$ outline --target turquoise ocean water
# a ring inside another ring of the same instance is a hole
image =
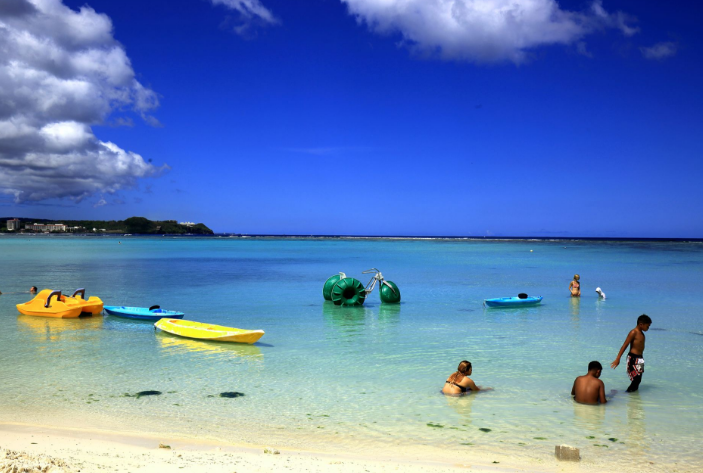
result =
[[[397,240],[6,236],[0,236],[3,271],[0,283],[0,421],[190,436],[231,442],[354,453],[408,451],[427,459],[465,462],[478,455],[504,463],[553,461],[554,444],[566,443],[580,448],[584,464],[620,471],[667,468],[696,471],[703,467],[698,453],[703,430],[703,324],[700,293],[703,286],[703,244],[552,241]],[[28,300],[31,285],[71,292],[80,286],[110,305],[151,306],[184,311],[187,319],[267,331],[259,343],[250,346],[192,341],[155,331],[151,324],[98,315],[69,321],[19,315],[14,305]],[[375,291],[362,308],[342,308],[323,301],[321,290],[325,279],[341,270],[365,283],[369,278],[360,272],[374,266],[401,288],[401,305],[383,305]],[[645,376],[638,394],[626,394],[625,356],[617,371],[608,367],[642,312],[655,321],[647,335]],[[589,361],[598,360],[606,367],[602,377],[607,391],[618,390],[612,402],[600,407],[575,405],[569,395],[574,377],[585,373]],[[496,390],[460,398],[447,398],[438,392],[462,358],[473,362],[476,383]],[[515,295],[519,292],[544,296],[543,306],[523,309],[485,309],[483,298]],[[574,273],[581,275],[583,297],[570,299],[567,287]],[[137,398],[125,395],[147,390],[160,390],[163,395]],[[220,392],[242,392],[245,396],[227,400]],[[599,301],[594,291],[599,285],[608,297]]]

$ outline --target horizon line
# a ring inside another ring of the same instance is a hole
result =
[[[63,236],[83,236],[102,237],[106,236],[119,237],[127,236],[148,237],[166,236],[208,238],[218,237],[253,238],[328,239],[376,239],[399,240],[464,240],[481,241],[502,240],[525,241],[608,241],[625,242],[629,241],[640,242],[684,242],[703,243],[703,238],[673,237],[612,237],[600,236],[596,237],[580,236],[480,236],[406,235],[377,235],[313,234],[268,234],[225,232],[216,232],[212,234],[183,234],[155,233],[148,234],[115,232],[85,233],[12,233],[1,233],[0,235],[19,235],[28,236],[32,235]]]

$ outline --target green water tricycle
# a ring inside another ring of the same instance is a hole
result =
[[[383,303],[399,303],[401,298],[399,289],[396,284],[391,281],[387,281],[376,267],[362,272],[362,274],[375,274],[365,287],[358,279],[348,277],[342,272],[327,279],[323,287],[323,297],[337,305],[352,306],[358,306],[363,305],[368,294],[370,294],[378,282],[380,298]]]

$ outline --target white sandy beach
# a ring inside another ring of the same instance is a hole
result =
[[[389,471],[417,473],[444,473],[460,471],[495,472],[523,472],[527,471],[558,472],[584,471],[583,465],[556,461],[540,466],[507,466],[474,462],[469,454],[464,458],[448,458],[446,463],[428,462],[414,456],[409,448],[407,456],[400,458],[375,458],[355,457],[319,452],[293,451],[269,447],[280,453],[264,453],[266,447],[251,447],[206,443],[183,439],[127,435],[104,431],[91,431],[76,429],[60,429],[24,424],[6,424],[0,424],[0,473],[21,472],[62,473],[107,471],[122,472],[188,472],[229,473],[284,471],[307,473],[323,472],[379,473]],[[171,448],[159,448],[164,444]]]

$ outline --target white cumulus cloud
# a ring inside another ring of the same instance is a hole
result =
[[[97,193],[110,193],[135,185],[139,178],[157,175],[168,166],[157,168],[146,162],[140,155],[124,150],[113,143],[100,141],[93,133],[91,126],[104,123],[113,111],[130,109],[139,114],[150,124],[159,124],[149,113],[159,105],[157,94],[139,83],[124,49],[113,37],[111,20],[86,5],[76,12],[64,5],[61,0],[0,0],[0,193],[13,195],[16,202],[31,201],[66,197],[77,201]],[[118,118],[114,123],[131,123],[130,118]]]
[[[637,29],[628,25],[629,17],[621,12],[610,14],[603,8],[601,0],[594,1],[587,10],[579,12],[562,10],[556,0],[340,0],[347,5],[350,13],[374,31],[385,34],[400,33],[405,45],[417,52],[436,55],[446,59],[486,62],[510,61],[519,63],[525,60],[527,52],[540,46],[579,43],[584,36],[598,29],[606,27],[619,29],[626,37],[636,33]]]
[[[650,47],[641,47],[640,50],[646,59],[651,59],[660,60],[672,56],[676,54],[678,48],[676,43],[672,42],[662,42],[654,45]]]

